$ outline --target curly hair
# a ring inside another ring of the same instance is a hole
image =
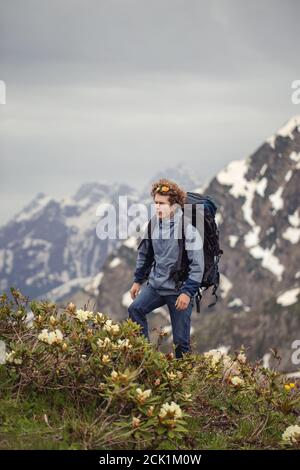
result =
[[[167,179],[163,178],[152,184],[151,195],[154,200],[155,194],[159,194],[165,196],[169,197],[170,206],[176,203],[183,207],[185,203],[186,197],[187,195],[185,191],[181,188],[174,182]]]

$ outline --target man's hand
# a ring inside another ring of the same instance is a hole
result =
[[[189,304],[190,300],[190,296],[184,293],[183,293],[178,296],[176,301],[175,306],[178,310],[183,310],[187,308]]]
[[[130,290],[130,294],[132,299],[134,300],[138,294],[141,288],[141,284],[136,282],[134,282]]]

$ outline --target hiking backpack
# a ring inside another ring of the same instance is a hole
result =
[[[209,287],[213,287],[212,293],[215,297],[215,301],[207,306],[211,307],[216,304],[218,297],[216,292],[219,285],[220,279],[218,263],[223,252],[220,248],[219,241],[219,230],[215,218],[217,207],[213,200],[210,196],[203,196],[194,192],[187,192],[187,196],[185,202],[192,211],[187,214],[184,206],[182,209],[182,221],[181,225],[182,231],[182,236],[178,238],[179,248],[179,253],[177,261],[171,270],[170,276],[175,280],[175,284],[177,288],[181,287],[188,276],[189,270],[189,261],[185,247],[184,218],[196,228],[197,212],[199,209],[204,217],[204,241],[203,245],[204,255],[204,271],[201,283],[195,296],[196,300],[197,312],[200,313],[200,304],[202,297],[202,292],[207,290]],[[151,237],[153,227],[151,222],[155,217],[149,220],[147,228],[148,238],[150,242],[147,256],[147,263],[149,267],[145,277],[147,279],[152,268],[153,263],[155,263],[154,254]],[[138,249],[143,240],[143,238],[139,244]]]

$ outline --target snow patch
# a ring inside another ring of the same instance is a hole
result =
[[[3,273],[8,274],[12,273],[13,265],[14,254],[13,251],[11,249],[0,249],[0,272],[3,271]]]
[[[300,124],[300,115],[296,116],[295,116],[287,121],[277,132],[277,135],[279,135],[283,137],[288,137],[293,140],[293,133],[296,127],[298,127]]]
[[[118,266],[121,262],[121,259],[119,257],[115,257],[109,264],[109,268],[114,268]]]
[[[289,227],[283,232],[282,237],[287,240],[291,243],[293,244],[297,244],[299,242],[300,238],[300,228]]]
[[[298,211],[298,208],[294,213],[288,216],[288,219],[290,223],[293,227],[299,227],[300,225],[300,219]]]
[[[283,238],[289,241],[293,244],[297,244],[299,242],[300,238],[300,219],[298,209],[294,212],[294,213],[288,216],[289,223],[293,226],[287,228],[282,235]]]
[[[282,275],[284,271],[284,266],[280,262],[278,258],[273,254],[275,247],[275,243],[270,249],[267,248],[265,249],[258,245],[251,248],[248,252],[256,259],[262,259],[262,267],[263,267],[273,273],[277,278],[280,282],[282,279]]]
[[[257,226],[256,226],[245,235],[244,236],[244,242],[246,247],[249,248],[258,245],[259,241],[259,234],[261,229]]]
[[[230,247],[234,248],[239,238],[238,236],[233,235],[229,235],[229,243]]]
[[[283,187],[279,187],[276,192],[269,196],[269,199],[271,203],[274,212],[273,213],[273,214],[280,210],[284,207],[284,202],[282,197],[283,189],[284,189]]]
[[[243,301],[239,298],[235,298],[230,302],[228,303],[228,307],[232,308],[235,307],[242,307],[243,305]]]
[[[43,210],[47,205],[50,201],[54,201],[54,199],[42,193],[38,193],[36,197],[34,198],[32,202],[19,212],[13,219],[17,223],[25,221],[31,219]]]
[[[127,291],[123,294],[122,299],[122,305],[126,308],[128,308],[131,304],[133,301],[133,299],[131,297],[130,291]]]
[[[244,308],[242,309],[247,312],[250,311],[250,307],[249,306],[245,306],[243,302],[240,298],[235,298],[232,300],[227,304],[229,308],[233,308],[238,307]]]
[[[285,181],[288,182],[289,182],[291,178],[293,173],[292,170],[290,170],[286,173],[285,177]]]
[[[266,140],[273,149],[275,148],[275,143],[277,135],[278,136],[285,137],[289,137],[292,141],[294,138],[293,133],[296,128],[300,125],[300,116],[295,116],[287,121],[276,133],[277,134],[273,135]]]
[[[292,151],[289,157],[291,160],[297,163],[300,163],[300,152],[298,153],[297,154],[294,150],[293,153]]]
[[[256,188],[256,193],[260,195],[262,197],[264,197],[265,191],[267,187],[268,181],[266,177],[264,177],[257,183]]]
[[[263,361],[263,367],[266,368],[270,368],[270,365],[271,353],[267,353],[265,354],[264,355],[262,359]]]
[[[137,240],[136,238],[132,236],[133,237],[129,237],[125,242],[124,240],[123,245],[127,247],[128,248],[132,249],[137,250]]]
[[[222,184],[227,185],[231,185],[229,192],[232,196],[236,198],[241,196],[245,198],[245,201],[242,207],[243,216],[245,220],[252,228],[250,232],[244,236],[245,243],[247,247],[252,246],[259,243],[259,235],[261,228],[257,226],[253,218],[253,212],[252,205],[255,193],[258,190],[262,195],[267,184],[267,180],[262,182],[258,182],[254,180],[250,181],[245,179],[249,164],[249,159],[244,160],[239,160],[231,162],[226,168],[217,175],[217,180]]]
[[[220,226],[223,222],[223,218],[221,213],[219,212],[218,211],[215,217],[215,219],[217,226]]]
[[[232,287],[232,283],[231,282],[225,275],[221,273],[220,276],[220,283],[221,297],[224,298],[225,298]]]
[[[274,135],[270,136],[270,137],[266,139],[266,141],[270,146],[273,149],[275,149],[275,145],[276,137],[277,136]]]
[[[267,169],[268,165],[266,163],[264,164],[263,165],[260,171],[260,175],[262,175],[262,177],[265,173]]]
[[[229,163],[216,177],[217,181],[222,185],[231,186],[229,192],[233,197],[237,198],[245,195],[245,186],[247,182],[245,179],[245,175],[247,172],[249,164],[248,160],[242,159],[244,160],[235,160]]]
[[[290,290],[289,290],[280,295],[277,299],[277,304],[279,304],[283,306],[288,306],[293,304],[297,302],[297,298],[300,292],[300,288],[295,288]]]

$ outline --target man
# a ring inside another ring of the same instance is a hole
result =
[[[204,262],[203,241],[198,231],[189,222],[185,227],[185,246],[189,264],[189,271],[188,276],[182,286],[177,288],[175,281],[170,274],[177,261],[179,252],[178,235],[182,221],[182,208],[185,202],[186,194],[177,184],[166,179],[162,179],[152,185],[151,195],[154,199],[156,214],[156,220],[151,238],[154,254],[154,265],[151,269],[146,285],[141,288],[146,276],[147,266],[146,255],[148,251],[150,240],[146,237],[139,247],[133,284],[130,291],[133,301],[128,309],[129,317],[142,326],[141,332],[149,339],[146,315],[155,309],[166,304],[170,313],[174,345],[176,358],[181,358],[183,354],[190,351],[190,337],[191,317],[195,294],[200,286],[204,270]]]

